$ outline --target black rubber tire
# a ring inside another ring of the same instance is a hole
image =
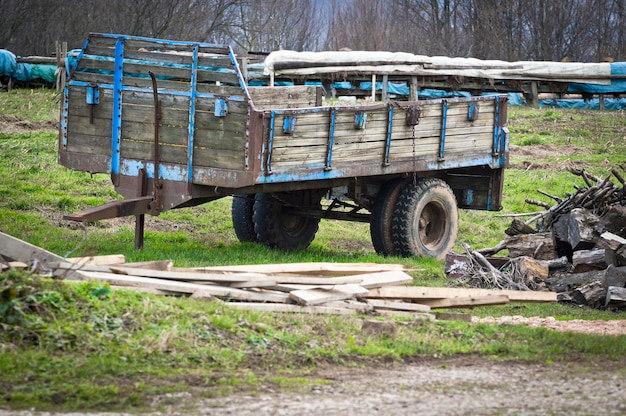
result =
[[[455,244],[458,231],[458,209],[456,200],[452,190],[443,180],[430,178],[409,184],[399,196],[394,212],[392,224],[392,232],[395,249],[398,255],[406,257],[416,256],[421,257],[432,257],[442,261]]]
[[[253,219],[257,238],[257,241],[270,247],[288,251],[307,248],[313,240],[317,231],[319,226],[320,218],[307,217],[295,215],[287,212],[287,207],[285,203],[268,193],[258,193],[255,198]],[[320,198],[315,202],[310,202],[311,206],[306,208],[316,208],[321,209]]]
[[[383,185],[377,195],[372,208],[370,219],[370,232],[371,240],[375,250],[379,255],[388,256],[396,255],[396,251],[393,243],[392,226],[393,213],[400,194],[408,184],[409,178],[395,178]]]
[[[254,227],[253,214],[253,210],[255,198],[255,194],[235,194],[232,198],[231,216],[234,230],[237,237],[240,242],[257,242],[257,237]]]

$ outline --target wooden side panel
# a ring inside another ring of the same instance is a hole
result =
[[[338,111],[335,122],[335,129],[332,160],[332,164],[366,161],[378,161],[382,164],[384,155],[388,124],[388,108],[382,108],[372,111],[366,112],[367,118],[365,129],[357,129],[355,122],[355,115],[356,111]]]
[[[228,114],[224,117],[216,117],[214,113],[215,99],[198,98],[196,104],[194,140],[194,166],[239,169],[245,168],[247,103],[232,101],[228,103]],[[69,96],[68,152],[111,155],[113,92],[109,89],[100,88],[100,104],[91,106],[86,103],[85,88],[71,87]],[[125,91],[122,96],[122,114],[120,155],[122,159],[154,161],[155,119],[154,101],[152,92]],[[160,94],[159,99],[161,117],[159,125],[159,160],[164,163],[187,165],[187,160],[189,129],[189,97]],[[90,112],[94,113],[90,123]],[[221,91],[224,87],[214,87]]]
[[[272,166],[279,167],[283,167],[307,164],[324,164],[326,159],[328,145],[329,125],[329,112],[326,111],[322,112],[314,112],[297,115],[296,127],[292,134],[285,134],[283,131],[283,123],[286,115],[277,115],[275,121],[272,160]]]
[[[273,149],[271,163],[273,169],[287,168],[305,164],[326,164],[329,150],[329,138],[331,134],[331,116],[329,111],[318,112],[312,111],[301,114],[278,114],[275,119]],[[333,136],[331,165],[364,162],[384,162],[388,135],[389,109],[378,107],[370,110],[359,108],[340,108],[336,113]],[[392,128],[389,149],[389,163],[414,159],[439,158],[442,135],[442,122],[443,112],[441,103],[430,103],[421,105],[421,116],[418,124],[414,127],[406,124],[406,109],[399,106],[393,108]],[[458,154],[489,152],[493,144],[494,118],[495,105],[493,101],[480,102],[480,114],[476,120],[472,121],[468,118],[469,102],[452,102],[447,105],[444,156]],[[283,124],[285,117],[296,117],[295,131],[290,134],[283,133]],[[355,114],[362,111],[366,114],[365,128],[358,128],[355,118]]]
[[[295,86],[291,87],[251,87],[248,89],[256,110],[299,108],[315,107],[321,105],[321,87],[309,86]]]
[[[112,91],[100,91],[101,102],[105,104],[89,106],[86,102],[86,88],[69,88],[69,94],[68,118],[67,133],[67,151],[72,152],[111,156],[111,133],[112,129],[111,125],[112,105]]]
[[[480,113],[476,121],[469,121],[468,117],[469,103],[450,103],[448,107],[445,140],[445,154],[482,151],[489,150],[492,146],[494,123],[494,111],[495,107],[493,101],[480,102]],[[419,124],[414,127],[415,135],[413,135],[413,128],[405,124],[405,112],[399,112],[394,115],[394,126],[390,151],[390,161],[411,159],[415,151],[416,156],[427,155],[438,155],[441,140],[442,106],[432,104],[427,107],[423,107]]]

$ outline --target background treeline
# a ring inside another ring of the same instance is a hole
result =
[[[268,52],[279,49],[308,50],[334,50],[339,49],[404,51],[418,54],[474,57],[483,59],[576,61],[593,62],[607,59],[626,60],[626,0],[293,0],[0,0],[0,48],[8,49],[18,55],[51,55],[56,41],[66,41],[71,49],[81,47],[89,31],[231,44],[238,51]]]

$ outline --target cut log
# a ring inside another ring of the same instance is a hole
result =
[[[610,264],[605,271],[601,279],[601,282],[604,288],[607,289],[611,286],[620,287],[626,287],[626,266],[620,267],[616,267]]]
[[[597,269],[599,270],[607,268],[605,249],[594,249],[592,250],[583,250],[573,251],[572,262],[575,268],[574,271],[576,273],[580,271],[588,271],[592,269]],[[578,266],[586,266],[583,270]]]
[[[513,258],[514,257],[526,256],[541,260],[549,260],[557,257],[553,240],[552,233],[535,233],[508,237],[505,241],[506,248],[509,250],[509,257]]]
[[[620,205],[612,205],[607,211],[601,218],[602,224],[604,230],[615,234],[620,236],[626,238],[626,206]]]
[[[549,269],[548,265],[527,256],[522,256],[511,259],[510,270],[511,279],[516,282],[520,282],[530,288],[535,288],[540,287],[549,275]]]
[[[404,287],[393,286],[384,288],[371,289],[366,298],[401,299],[409,301],[415,300],[419,303],[425,304],[421,299],[443,299],[459,297],[462,298],[475,298],[489,296],[507,296],[511,302],[552,302],[556,301],[556,293],[552,292],[528,291],[485,289],[463,288],[451,288],[412,286]]]
[[[626,266],[626,246],[623,246],[615,252],[615,259],[614,261],[617,266]]]
[[[600,281],[595,281],[590,283],[583,286],[577,287],[572,293],[572,297],[576,303],[592,307],[596,307],[601,306],[605,303],[606,299],[607,290],[603,287]]]
[[[617,252],[623,247],[626,247],[626,240],[620,236],[609,232],[603,232],[600,236],[596,243],[596,248],[601,248],[605,250],[605,262],[609,265],[620,266],[620,260],[617,256]]]
[[[626,288],[622,287],[610,286],[607,290],[606,300],[605,303],[605,307],[609,308],[611,307],[626,308]]]
[[[522,234],[532,234],[537,231],[523,221],[518,218],[515,218],[510,225],[505,231],[506,235],[512,236]]]
[[[604,275],[605,271],[595,271],[580,273],[575,273],[573,274],[569,273],[557,274],[546,279],[545,282],[547,286],[551,291],[559,293],[568,292],[576,288],[590,283],[596,281],[600,281]]]
[[[593,248],[602,228],[601,221],[599,217],[588,210],[580,208],[575,208],[569,213],[568,226],[568,241],[574,251],[581,250],[587,250]]]

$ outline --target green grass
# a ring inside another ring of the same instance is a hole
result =
[[[0,275],[0,407],[75,410],[149,410],[154,395],[188,390],[196,397],[220,396],[236,390],[255,393],[262,383],[282,388],[301,389],[322,381],[307,377],[319,365],[364,365],[436,355],[477,354],[494,359],[545,362],[568,361],[572,356],[584,362],[608,360],[622,366],[626,350],[626,338],[554,332],[535,328],[452,322],[431,322],[392,318],[399,323],[396,337],[364,337],[359,330],[363,316],[349,317],[260,313],[235,310],[218,302],[151,295],[109,288],[97,283],[66,283],[13,272]],[[86,255],[125,254],[127,261],[172,259],[177,266],[310,262],[314,261],[400,263],[410,269],[416,285],[446,286],[442,262],[431,259],[384,258],[376,255],[370,241],[368,224],[323,220],[310,249],[287,253],[237,241],[230,220],[230,198],[226,198],[197,207],[168,211],[157,217],[148,217],[144,251],[133,250],[134,222],[128,219],[104,220],[90,225],[85,232],[64,219],[62,215],[118,198],[108,176],[69,171],[57,164],[57,132],[53,129],[25,129],[0,133],[0,230],[61,255]],[[545,157],[539,161],[556,164],[539,169],[510,169],[505,173],[504,214],[541,210],[525,202],[525,197],[552,202],[536,192],[538,188],[560,197],[582,184],[581,179],[563,170],[559,163],[575,160],[597,175],[605,175],[612,164],[624,164],[626,119],[622,113],[510,108],[511,143],[524,147],[553,146],[558,149],[585,148],[584,152]],[[552,316],[558,319],[624,319],[624,314],[557,304],[517,304],[462,310],[480,316]],[[45,90],[16,90],[0,94],[0,114],[43,123],[57,120],[56,94]],[[498,244],[511,220],[492,212],[464,211],[460,215],[460,230],[456,251],[461,252],[464,241],[476,249]],[[516,166],[526,157],[514,159]]]

